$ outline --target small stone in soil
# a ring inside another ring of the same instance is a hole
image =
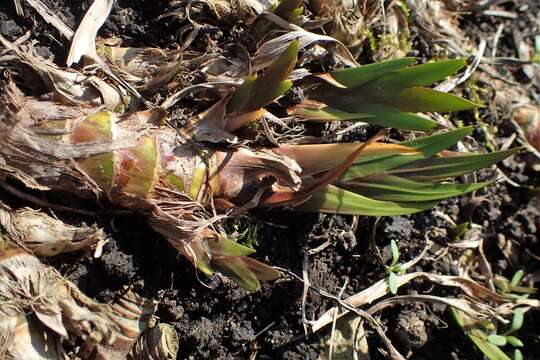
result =
[[[398,323],[395,332],[397,339],[407,348],[411,350],[418,349],[425,345],[428,340],[428,337],[425,324],[414,311],[408,310],[403,310],[398,316]]]
[[[384,235],[387,240],[404,241],[410,239],[413,229],[413,227],[409,219],[402,217],[391,217],[382,222],[381,228]]]

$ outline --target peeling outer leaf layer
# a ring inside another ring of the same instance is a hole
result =
[[[97,343],[106,342],[116,335],[116,327],[108,316],[111,315],[109,306],[96,303],[84,295],[71,283],[60,276],[54,269],[43,264],[35,257],[21,251],[14,250],[0,251],[0,299],[5,306],[1,309],[1,316],[16,316],[32,312],[43,325],[58,334],[65,337],[69,334],[81,337]]]
[[[208,229],[208,213],[201,202],[207,201],[220,188],[219,179],[216,175],[218,153],[224,158],[241,151],[231,150],[224,153],[213,151],[203,151],[189,144],[178,144],[176,131],[169,128],[159,128],[154,125],[163,117],[160,110],[144,111],[120,116],[109,112],[97,112],[89,116],[68,117],[58,126],[45,126],[56,120],[48,119],[50,112],[36,113],[33,109],[35,103],[21,96],[17,89],[8,87],[3,99],[5,104],[12,104],[0,113],[0,138],[5,144],[0,150],[0,157],[10,159],[0,165],[1,177],[11,176],[34,187],[49,189],[85,198],[92,195],[104,193],[111,202],[129,209],[139,211],[147,215],[151,226],[186,256],[206,274],[211,274],[216,270],[221,270],[251,289],[259,288],[259,280],[274,278],[280,275],[270,267],[246,258],[253,250],[242,246]],[[249,154],[251,163],[236,163],[249,171],[255,170],[277,175],[286,185],[295,186],[299,180],[294,174],[299,169],[285,159],[269,151],[263,151],[259,156],[246,149],[244,153]],[[42,133],[43,129],[55,129],[54,136]],[[41,125],[35,128],[34,121]]]
[[[315,78],[316,88],[309,80],[305,91],[306,99],[303,103],[289,109],[288,113],[304,120],[328,121],[339,120],[358,120],[371,124],[402,129],[422,131],[431,131],[437,127],[437,123],[425,117],[415,114],[421,112],[443,112],[473,109],[476,105],[468,100],[449,94],[430,89],[424,88],[453,74],[465,65],[465,60],[450,60],[411,66],[414,58],[404,58],[331,72]]]
[[[21,315],[20,316],[6,317],[0,318],[0,342],[2,345],[2,355],[5,359],[16,360],[65,360],[69,359],[62,347],[59,337],[47,332],[43,325],[38,321],[29,316]]]
[[[0,337],[13,359],[67,359],[59,342],[60,337],[80,337],[85,342],[78,358],[98,360],[126,359],[142,333],[156,326],[157,318],[153,315],[157,309],[157,302],[143,298],[128,290],[111,304],[98,303],[87,297],[73,284],[64,278],[49,266],[45,265],[32,255],[16,250],[0,251],[0,300],[4,306],[0,310]],[[171,337],[169,332],[165,342],[162,336],[145,337],[146,341],[136,348],[142,352],[160,355],[153,357],[133,357],[134,360],[153,359],[171,359],[176,357],[167,357],[178,349],[177,337]],[[158,325],[158,329],[168,328],[166,325]],[[153,335],[161,332],[151,331]]]

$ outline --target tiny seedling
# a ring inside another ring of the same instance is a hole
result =
[[[520,285],[522,281],[525,274],[523,270],[520,270],[515,273],[511,279],[507,279],[506,277],[499,275],[495,276],[494,282],[500,293],[516,298],[527,298],[531,294],[536,293],[537,289]]]
[[[449,230],[449,235],[454,241],[458,240],[464,235],[465,235],[470,226],[470,222],[466,222],[459,224]]]
[[[391,240],[391,246],[392,260],[391,264],[387,267],[386,272],[388,275],[387,280],[389,289],[392,294],[396,295],[399,286],[398,281],[398,275],[406,271],[401,263],[399,263],[400,254],[399,249],[395,240]]]
[[[479,322],[469,317],[459,310],[452,308],[452,314],[457,323],[459,324],[467,335],[480,351],[490,360],[523,360],[522,352],[518,348],[524,347],[524,343],[517,337],[513,335],[523,326],[524,316],[524,312],[522,308],[515,309],[510,327],[505,331],[499,334],[496,330],[496,326],[491,322]],[[510,346],[514,348],[513,354],[513,358],[508,355],[501,348],[506,346]]]

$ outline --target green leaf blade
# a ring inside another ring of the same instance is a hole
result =
[[[467,127],[459,128],[454,130],[417,139],[400,143],[400,145],[411,147],[422,151],[425,157],[430,157],[435,155],[442,151],[447,149],[454,145],[472,133],[473,129],[472,125]]]
[[[396,295],[397,294],[399,285],[398,284],[398,277],[394,272],[390,272],[390,273],[387,280],[388,280],[388,287],[390,291],[393,295]]]
[[[406,215],[426,210],[434,206],[435,202],[419,202],[415,203],[403,202],[391,202],[375,200],[340,188],[332,185],[329,185],[322,190],[315,193],[310,200],[309,200],[295,208],[307,211],[314,211],[339,214],[377,216],[383,216]]]
[[[443,179],[451,177],[460,176],[470,172],[484,168],[503,160],[512,155],[518,152],[520,148],[519,148],[484,154],[479,154],[463,155],[422,159],[391,170],[387,173],[414,180],[421,181]]]
[[[480,189],[491,184],[493,182],[486,182],[467,184],[427,182],[427,183],[418,182],[394,176],[373,176],[353,181],[338,183],[339,186],[351,191],[358,193],[371,198],[383,201],[409,202],[422,201],[433,201],[466,194]]]
[[[503,336],[495,334],[487,336],[487,341],[492,344],[498,346],[505,346],[507,343],[507,339]]]
[[[477,107],[477,105],[466,99],[450,94],[431,89],[418,87],[410,87],[395,93],[389,92],[383,95],[377,96],[377,100],[397,108],[405,112],[443,112],[467,110],[471,110]]]
[[[241,257],[217,257],[212,259],[212,268],[235,281],[240,286],[250,291],[257,291],[260,287],[260,282],[252,271],[246,266]]]

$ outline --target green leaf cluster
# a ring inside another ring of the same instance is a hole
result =
[[[457,96],[424,87],[444,79],[461,69],[467,63],[462,59],[442,61],[412,66],[416,59],[408,57],[353,68],[334,71],[328,74],[333,81],[327,81],[308,94],[310,100],[316,100],[322,107],[299,106],[290,111],[294,114],[309,120],[321,121],[340,120],[360,120],[370,124],[409,130],[426,131],[433,131],[437,126],[437,122],[415,113],[422,112],[443,112],[474,109],[476,104]]]
[[[443,153],[444,150],[461,140],[473,130],[470,126],[442,133],[399,144],[413,149],[417,152],[405,153],[391,147],[387,150],[383,149],[379,152],[359,155],[352,166],[333,184],[316,193],[312,198],[300,206],[305,210],[344,214],[380,216],[405,215],[432,208],[438,200],[467,193],[480,189],[491,182],[468,184],[452,182],[451,178],[484,168],[504,159],[520,149],[516,149],[484,154],[458,153]]]

